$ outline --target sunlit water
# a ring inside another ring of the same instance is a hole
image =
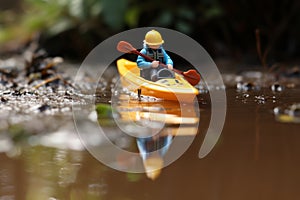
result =
[[[300,101],[300,89],[289,89],[279,93],[274,93],[270,90],[264,91],[250,91],[238,92],[234,89],[227,89],[228,112],[223,132],[218,142],[211,152],[203,159],[198,159],[198,153],[207,129],[210,117],[210,105],[206,98],[201,99],[199,125],[196,138],[189,149],[176,161],[162,170],[158,177],[153,182],[145,173],[137,174],[121,172],[107,167],[95,159],[78,143],[76,131],[64,132],[65,136],[61,136],[60,140],[70,140],[70,146],[62,146],[57,142],[51,145],[51,137],[38,138],[44,142],[32,142],[18,143],[18,145],[1,143],[2,148],[0,156],[0,200],[7,200],[13,199],[22,200],[43,200],[68,199],[72,200],[99,199],[117,200],[164,199],[205,199],[209,200],[228,199],[252,199],[298,199],[300,195],[299,185],[300,179],[299,169],[300,165],[300,140],[299,123],[278,121],[274,113],[274,108],[286,107]],[[133,151],[138,151],[136,143],[131,141],[123,145]],[[146,109],[151,111],[151,105]],[[12,149],[8,151],[4,147]]]

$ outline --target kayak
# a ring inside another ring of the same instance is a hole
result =
[[[130,61],[125,59],[119,59],[117,62],[117,66],[122,86],[134,92],[140,91],[140,95],[151,96],[166,100],[181,101],[192,102],[199,93],[199,91],[194,87],[187,81],[186,81],[182,75],[175,74],[175,78],[164,78],[159,80],[155,82],[147,80],[140,76],[140,70],[135,62]]]

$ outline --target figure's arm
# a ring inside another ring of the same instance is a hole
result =
[[[165,64],[168,65],[172,65],[173,67],[173,62],[171,58],[170,57],[162,47],[162,51],[164,55],[165,60]]]
[[[169,70],[173,70],[173,62],[171,58],[170,57],[162,47],[162,51],[164,55],[165,63],[168,67]]]
[[[152,64],[153,63],[146,60],[141,56],[140,55],[137,57],[137,61],[136,61],[139,68],[143,69],[150,68]],[[140,52],[140,53],[145,54],[146,54],[146,50],[144,49],[143,48]]]

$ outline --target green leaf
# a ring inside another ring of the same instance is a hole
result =
[[[102,0],[103,12],[105,22],[113,29],[116,30],[120,30],[124,25],[124,19],[127,7],[127,0]]]
[[[127,173],[127,180],[130,182],[136,182],[140,181],[142,177],[141,173]]]
[[[125,19],[126,24],[130,27],[137,27],[139,20],[140,11],[139,7],[133,7],[131,8],[126,12]]]
[[[207,9],[205,13],[204,14],[204,15],[206,19],[210,19],[212,18],[221,16],[223,13],[223,11],[221,7],[217,6],[214,6],[209,9]]]
[[[194,12],[190,9],[183,7],[185,8],[179,8],[178,13],[179,16],[184,19],[193,20],[195,16]]]
[[[112,108],[110,104],[106,104],[100,103],[102,104],[97,104],[96,107],[96,111],[99,119],[100,118],[112,118]]]
[[[103,9],[101,2],[102,1],[97,1],[93,3],[90,7],[90,14],[92,17],[99,16],[101,13]]]
[[[58,35],[56,34],[62,33],[62,32],[67,30],[70,29],[76,25],[68,18],[63,18],[61,19],[57,22],[57,23],[50,27],[49,27],[48,31],[48,35],[51,36]]]
[[[169,11],[165,11],[161,13],[157,18],[154,23],[155,25],[162,26],[168,26],[172,23],[173,17],[172,13]]]
[[[68,3],[70,3],[69,5],[69,9],[70,15],[77,18],[82,19],[84,18],[84,10],[83,8],[84,0],[73,0]]]
[[[188,34],[192,31],[192,29],[191,25],[184,21],[178,21],[175,26],[177,27],[175,28],[181,32]]]

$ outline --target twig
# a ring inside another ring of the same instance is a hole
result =
[[[262,55],[262,51],[261,46],[260,34],[260,30],[258,29],[255,30],[256,42],[257,52],[261,63],[265,71],[267,71],[267,69],[266,58],[269,51],[269,49],[266,49]]]
[[[34,85],[34,89],[36,89],[46,84],[54,81],[60,79],[58,80],[64,81],[62,82],[66,85],[68,85],[73,88],[76,89],[76,88],[73,84],[69,83],[69,82],[59,75],[56,75],[56,76],[49,78],[45,80],[39,84],[35,86]]]
[[[45,80],[39,84],[35,86],[34,85],[34,89],[37,89],[42,86],[46,84],[54,81],[61,78],[60,77],[58,74],[57,76],[55,76]]]
[[[57,75],[61,81],[64,81],[62,82],[66,85],[68,85],[74,89],[76,89],[76,87],[71,83],[64,79],[61,75]]]

